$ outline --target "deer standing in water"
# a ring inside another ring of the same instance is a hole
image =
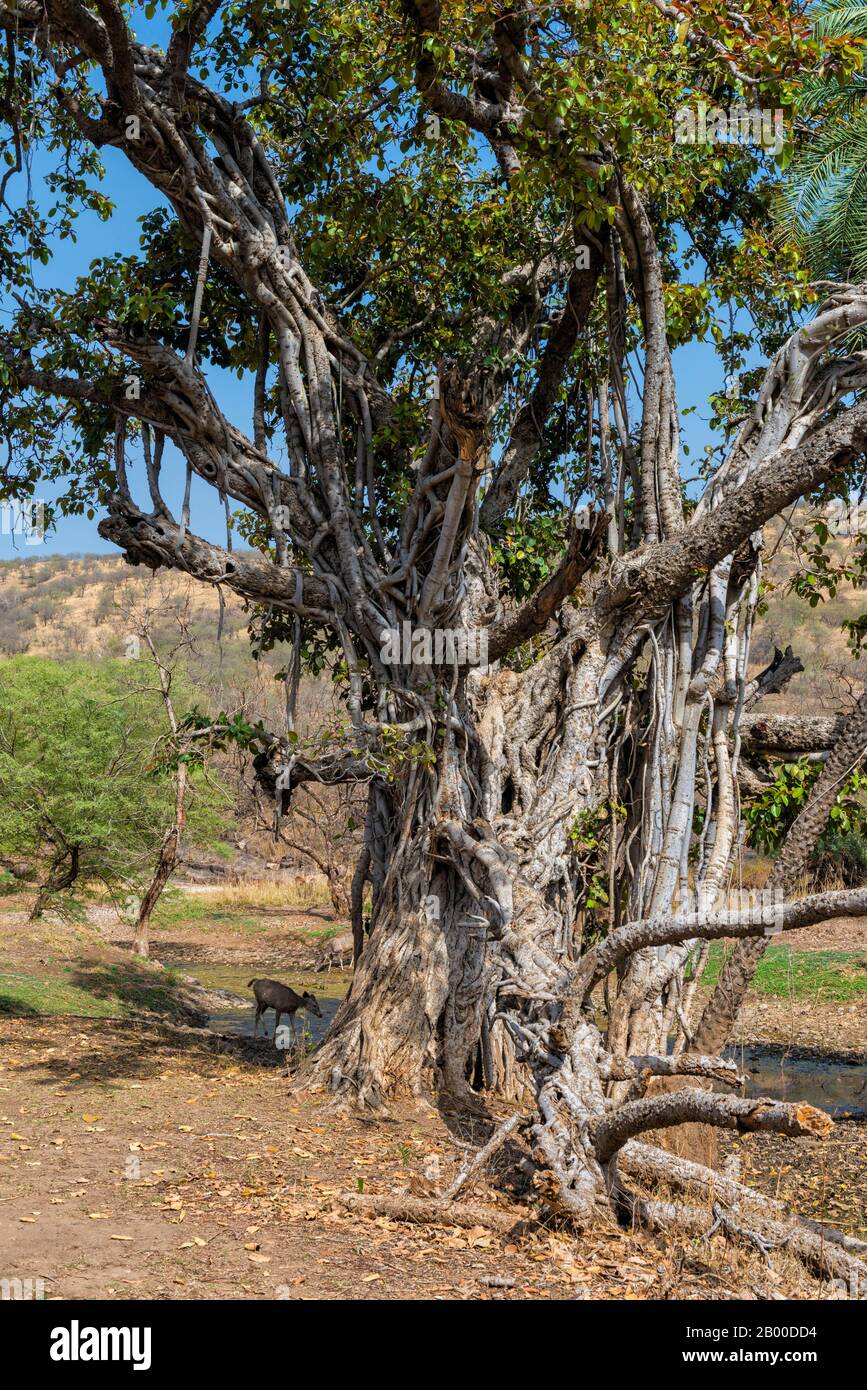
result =
[[[300,1008],[321,1018],[322,1014],[318,1003],[313,993],[305,992],[302,996],[284,984],[268,979],[254,979],[248,982],[248,987],[252,988],[256,999],[256,1011],[253,1037],[257,1036],[259,1021],[269,1007],[275,1009],[275,1039],[282,1014],[287,1014],[291,1025],[294,1043],[296,1047],[298,1039],[295,1015]],[[263,1018],[263,1032],[267,1039],[267,1029]]]

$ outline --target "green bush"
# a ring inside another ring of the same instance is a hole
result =
[[[856,769],[843,785],[830,811],[827,826],[819,840],[813,858],[813,867],[819,881],[840,877],[848,886],[857,886],[867,878],[867,774]],[[777,767],[774,780],[763,793],[744,807],[749,844],[758,851],[772,855],[776,854],[808,798],[821,770],[821,764],[803,758]]]
[[[174,816],[174,789],[171,778],[161,766],[160,747],[168,726],[156,679],[138,663],[105,660],[57,662],[21,655],[0,662],[0,857],[33,863],[42,877],[49,866],[75,847],[78,882],[100,882],[112,891],[135,891],[152,874],[162,839]],[[203,845],[224,835],[227,800],[212,776],[206,781],[199,768],[191,767],[186,842]],[[176,696],[182,704],[187,694],[179,681]]]

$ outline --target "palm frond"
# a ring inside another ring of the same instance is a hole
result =
[[[859,38],[867,38],[867,4],[851,0],[827,0],[812,13],[814,31],[818,37],[841,37],[847,33]]]
[[[841,88],[834,79],[815,74],[805,78],[800,103],[802,112],[820,118],[818,128],[791,165],[786,183],[778,192],[776,213],[788,234],[801,247],[817,274],[835,278],[841,276],[862,278],[867,267],[867,77],[857,74]],[[846,34],[867,40],[867,0],[827,0],[813,14],[816,36],[839,37]]]

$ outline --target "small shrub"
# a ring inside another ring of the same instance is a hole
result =
[[[830,811],[827,826],[818,842],[812,864],[815,879],[818,884],[842,881],[846,886],[859,886],[867,877],[867,773],[857,768],[843,785]],[[750,846],[762,853],[773,856],[778,852],[809,797],[821,770],[821,764],[802,759],[778,767],[774,780],[764,792],[743,808]]]

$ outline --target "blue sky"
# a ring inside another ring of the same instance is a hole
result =
[[[71,289],[78,277],[86,273],[92,260],[100,255],[125,254],[138,250],[140,229],[138,218],[164,200],[136,171],[121,152],[108,147],[101,152],[107,171],[101,189],[113,200],[116,209],[109,222],[102,222],[95,213],[84,211],[78,218],[76,240],[64,239],[51,246],[52,259],[46,267],[34,266],[34,279],[38,285]],[[41,545],[27,545],[22,536],[0,534],[0,559],[61,553],[118,553],[115,547],[98,536],[98,514],[93,520],[83,517],[58,517],[55,530],[46,535]],[[250,434],[249,385],[221,368],[208,367],[208,379],[226,416]],[[210,540],[225,541],[225,523],[223,507],[213,490],[194,476],[191,495],[193,529]],[[177,516],[180,511],[184,486],[184,468],[179,452],[167,445],[162,480],[166,500]],[[144,504],[148,501],[143,469],[133,464],[131,474],[134,490]],[[37,188],[44,162],[38,155],[33,162],[33,185]],[[49,500],[54,494],[50,488],[43,488],[40,495]]]

